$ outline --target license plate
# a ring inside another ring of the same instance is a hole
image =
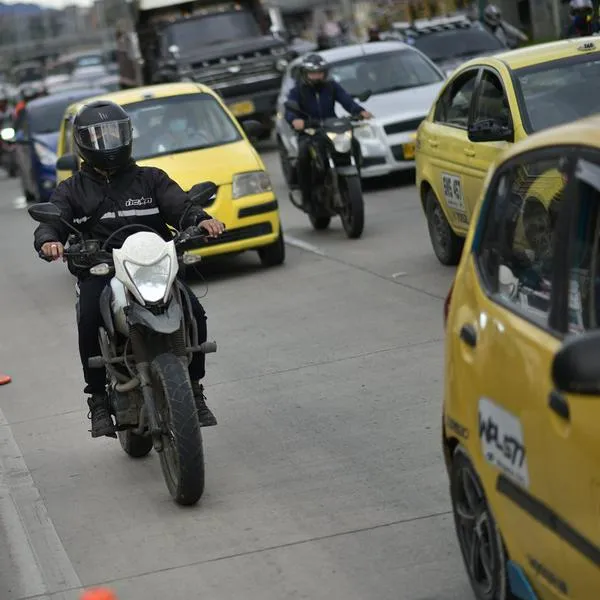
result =
[[[255,112],[255,107],[253,102],[248,100],[249,101],[244,101],[232,104],[229,108],[233,115],[237,117],[246,115],[251,114]]]
[[[415,143],[405,143],[407,144],[403,144],[403,155],[405,160],[410,160],[414,159],[415,155]]]

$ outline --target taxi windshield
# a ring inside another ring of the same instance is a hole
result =
[[[351,95],[358,95],[368,89],[372,90],[372,95],[376,95],[433,84],[444,80],[442,76],[418,51],[402,50],[353,57],[353,59],[332,63],[330,73],[332,78],[336,81]]]
[[[531,133],[555,126],[567,123],[598,113],[598,92],[600,92],[600,53],[595,53],[552,61],[520,69],[514,71],[514,80],[521,113],[526,131]]]
[[[133,130],[133,158],[138,161],[159,156],[209,148],[242,140],[240,132],[215,98],[206,93],[193,93],[184,95],[153,99],[125,105],[124,108],[131,117]]]

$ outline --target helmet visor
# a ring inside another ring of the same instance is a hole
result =
[[[132,139],[131,134],[130,120],[119,120],[121,121],[104,122],[79,128],[77,132],[80,145],[85,148],[91,150],[114,150],[130,144]]]

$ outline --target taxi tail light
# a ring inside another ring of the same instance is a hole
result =
[[[444,307],[443,311],[444,319],[444,326],[445,328],[447,322],[452,296],[454,284],[454,282],[452,282],[448,293],[446,298],[444,302]]]

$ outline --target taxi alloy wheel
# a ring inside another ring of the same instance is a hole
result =
[[[501,537],[486,499],[484,489],[472,463],[463,449],[459,446],[453,456],[450,480],[452,505],[456,531],[464,562],[471,585],[478,600],[509,600],[514,597],[509,592],[506,569],[506,557]]]
[[[458,264],[461,256],[464,240],[456,235],[453,231],[432,189],[427,192],[425,200],[427,222],[430,238],[435,255],[441,263],[447,266],[453,266]]]

